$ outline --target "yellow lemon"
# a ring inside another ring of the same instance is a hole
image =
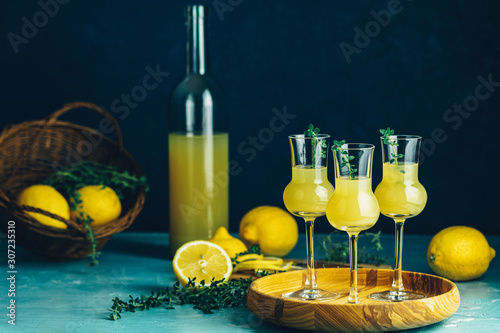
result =
[[[239,239],[231,236],[225,227],[222,226],[217,229],[215,234],[209,241],[214,243],[222,247],[226,252],[230,258],[235,258],[237,254],[244,252],[248,250],[244,243]]]
[[[230,258],[224,249],[218,245],[208,241],[192,241],[186,243],[179,248],[176,252],[173,259],[173,270],[179,281],[183,286],[187,284],[190,278],[195,278],[195,286],[201,286],[200,282],[204,280],[207,287],[213,279],[217,281],[223,279],[228,280],[232,272],[232,263]]]
[[[249,211],[241,220],[239,233],[241,239],[248,248],[255,244],[260,244],[261,253],[274,256],[286,256],[294,247],[298,240],[298,229],[296,221],[289,213],[278,207],[268,206],[260,206]]]
[[[86,214],[93,220],[92,225],[101,225],[117,219],[120,215],[121,211],[121,202],[114,190],[109,187],[98,185],[90,185],[81,188],[74,192],[73,198],[77,204],[76,211],[71,211],[71,215],[74,220],[78,218],[84,220]]]
[[[474,228],[465,226],[453,226],[445,229],[436,234],[432,239],[429,245],[427,253],[427,259],[430,267],[436,274],[454,281],[465,281],[475,279],[480,277],[487,271],[490,262],[495,256],[495,250],[491,248],[483,234]]]
[[[17,202],[20,205],[26,205],[42,209],[66,219],[70,219],[70,209],[68,203],[62,194],[52,187],[47,185],[33,185],[23,190],[18,197]],[[60,221],[39,213],[30,212],[26,212],[44,225],[52,226],[57,228],[66,229],[67,225]]]

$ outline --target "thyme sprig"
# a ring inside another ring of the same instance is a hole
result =
[[[317,138],[319,131],[320,133],[320,129],[316,127],[315,127],[311,122],[308,129],[304,132],[304,136],[307,137],[311,137],[312,151],[312,167],[315,168],[316,166],[316,147],[318,143],[318,139]],[[322,158],[326,158],[326,152],[327,144],[325,140],[322,140],[321,145],[320,151],[320,155]]]
[[[91,244],[91,253],[87,256],[89,257],[91,261],[89,265],[91,266],[95,266],[99,264],[99,261],[97,260],[101,253],[100,251],[97,251],[97,240],[96,240],[94,232],[90,225],[92,221],[91,219],[90,222],[85,222],[85,228],[87,236]],[[78,218],[77,221],[78,223]]]
[[[52,174],[42,183],[54,187],[68,199],[71,211],[78,211],[82,214],[76,214],[76,222],[84,226],[87,238],[90,242],[91,253],[88,255],[91,260],[90,267],[99,264],[97,259],[100,254],[97,250],[97,240],[91,225],[93,220],[86,214],[80,212],[78,206],[82,202],[79,193],[75,191],[87,185],[98,185],[107,186],[113,189],[121,200],[125,199],[126,194],[134,193],[143,188],[148,191],[148,187],[145,176],[138,176],[127,171],[119,171],[117,167],[112,165],[105,165],[92,161],[82,161],[73,166],[66,169],[60,170]]]
[[[241,256],[249,254],[261,254],[260,245],[258,244],[253,244],[248,250],[237,254],[235,258],[236,260],[238,256]]]
[[[221,280],[217,281],[213,279],[210,283],[205,286],[204,280],[199,283],[203,286],[195,288],[195,279],[190,279],[187,285],[183,287],[179,282],[174,283],[171,287],[160,289],[149,296],[144,295],[134,298],[129,294],[129,301],[124,301],[116,297],[113,301],[110,311],[109,318],[112,320],[117,320],[121,318],[121,313],[149,310],[151,308],[163,307],[166,309],[175,309],[174,305],[192,304],[194,309],[200,310],[205,314],[213,314],[213,310],[222,308],[235,307],[246,304],[246,298],[249,286],[252,282],[252,277],[245,279],[225,281]]]
[[[249,254],[255,254],[259,255],[261,254],[260,245],[258,244],[253,244],[248,250],[240,253],[236,254],[234,258],[231,259],[233,266],[234,269],[239,262],[240,264],[239,258]]]
[[[383,140],[384,144],[389,144],[392,148],[390,164],[394,163],[398,164],[398,158],[403,158],[404,155],[401,153],[397,154],[396,151],[395,147],[399,145],[396,140],[391,140],[390,136],[394,135],[394,130],[389,127],[386,129],[381,129],[379,130],[380,132],[383,136]]]
[[[79,192],[74,192],[70,198],[69,203],[71,211],[76,211],[77,213],[75,215],[77,223],[83,225],[86,233],[86,236],[89,241],[91,245],[91,252],[87,257],[91,259],[90,266],[95,266],[99,264],[98,260],[97,260],[101,252],[97,251],[97,242],[94,231],[91,226],[93,219],[87,214],[83,212],[79,209],[79,204],[82,204],[81,195]]]
[[[54,173],[42,183],[54,187],[66,197],[70,198],[76,190],[87,185],[101,185],[110,187],[115,191],[120,199],[124,198],[126,192],[133,193],[143,188],[147,191],[149,190],[145,176],[139,176],[126,171],[119,171],[117,167],[112,165],[105,165],[92,161],[82,161],[71,167],[66,169],[60,170]]]
[[[347,150],[342,147],[346,142],[345,140],[341,140],[341,141],[334,140],[333,143],[332,148],[331,146],[332,151],[336,151],[340,153],[342,157],[341,166],[342,167],[348,166],[348,172],[349,170],[350,179],[354,179],[355,177],[356,172],[358,171],[351,162],[354,158],[354,156],[349,156]]]
[[[335,236],[339,235],[344,232],[335,230],[324,238],[321,244],[320,250],[324,252],[328,262],[340,262],[343,264],[349,263],[349,242],[347,241],[338,242],[334,241]],[[358,238],[367,237],[371,237],[371,249],[369,250],[364,246],[358,249],[358,262],[369,263],[379,266],[388,262],[388,257],[380,255],[379,252],[383,250],[380,240],[381,231],[376,232],[378,233],[366,232],[360,234]]]

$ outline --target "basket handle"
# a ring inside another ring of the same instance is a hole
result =
[[[51,115],[47,119],[47,126],[58,120],[61,115],[69,111],[79,108],[85,108],[96,111],[110,121],[111,121],[114,126],[118,146],[121,152],[123,149],[123,140],[121,130],[118,123],[114,117],[104,108],[93,103],[89,102],[83,102],[79,101],[65,104],[62,108],[56,111]]]
[[[122,152],[123,150],[123,140],[121,130],[115,118],[104,108],[92,103],[88,102],[71,102],[73,103],[68,103],[48,117],[45,123],[41,129],[36,135],[31,142],[28,149],[25,150],[20,158],[18,158],[13,167],[10,173],[15,174],[20,167],[20,163],[31,151],[47,128],[56,121],[57,121],[59,116],[71,110],[79,108],[85,108],[97,111],[99,113],[112,122],[115,128],[116,137],[119,151]],[[4,206],[6,202],[2,202],[8,197],[0,190],[0,206]],[[6,180],[5,186],[9,185],[12,178]]]

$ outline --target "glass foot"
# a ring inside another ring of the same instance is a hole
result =
[[[282,297],[291,299],[300,300],[329,300],[334,299],[340,296],[338,293],[329,292],[321,289],[301,289],[296,291],[282,294]]]
[[[370,293],[369,298],[379,301],[396,302],[415,300],[426,298],[426,295],[415,293],[404,291],[387,291],[378,293],[371,294]]]

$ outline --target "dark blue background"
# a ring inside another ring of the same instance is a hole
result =
[[[419,134],[427,140],[425,161],[420,169],[420,179],[428,191],[428,204],[421,215],[410,220],[405,232],[416,233],[434,233],[450,225],[468,225],[490,234],[500,232],[497,203],[499,182],[498,159],[500,141],[498,135],[500,92],[499,86],[464,120],[443,120],[446,110],[474,95],[479,76],[500,82],[500,28],[499,7],[495,1],[417,1],[401,0],[400,13],[392,16],[390,22],[347,62],[339,46],[342,42],[354,45],[355,28],[363,29],[375,19],[370,12],[387,9],[389,1],[280,1],[221,0],[215,3],[234,4],[219,16],[214,8],[214,1],[203,1],[212,8],[210,36],[211,71],[226,93],[230,112],[230,158],[238,162],[242,169],[240,174],[231,178],[231,229],[235,232],[242,214],[254,207],[265,204],[283,206],[281,193],[291,177],[288,134],[302,132],[311,121],[334,138],[377,144],[373,178],[375,187],[381,179],[381,160],[378,129],[391,125],[399,134]],[[72,1],[59,7],[58,11],[16,54],[7,36],[11,32],[20,35],[24,16],[33,23],[33,16],[42,8],[34,1],[3,1],[0,7],[1,126],[31,119],[41,119],[68,102],[80,100],[94,102],[110,109],[113,101],[142,83],[148,65],[171,73],[119,122],[124,134],[125,145],[143,167],[151,185],[143,211],[131,228],[137,230],[168,230],[167,117],[168,94],[185,73],[185,31],[183,10],[188,1]],[[252,158],[237,148],[268,126],[275,108],[281,111],[286,107],[287,112],[296,116]],[[88,116],[86,120],[70,114],[64,119],[73,119],[98,129],[99,117]],[[393,231],[393,222],[382,216],[373,230]],[[444,142],[431,145],[432,132],[439,127],[447,138]],[[317,221],[317,231],[328,231],[332,229],[323,217]]]

